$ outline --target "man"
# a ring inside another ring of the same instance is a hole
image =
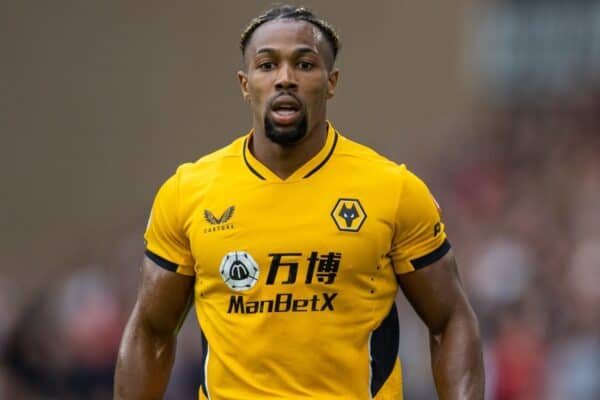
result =
[[[202,332],[204,351],[200,399],[402,399],[401,376],[398,356],[398,322],[394,299],[399,286],[430,330],[433,374],[440,399],[483,399],[483,370],[477,321],[463,291],[436,203],[423,183],[405,168],[340,135],[326,119],[327,100],[333,97],[340,72],[334,66],[339,44],[334,29],[305,9],[281,5],[254,20],[242,36],[241,46],[246,70],[238,72],[242,94],[254,113],[251,133],[192,164],[184,164],[158,191],[145,236],[147,247],[141,291],[124,334],[117,365],[115,395],[117,399],[159,399],[164,393],[174,356],[176,331],[193,298]]]

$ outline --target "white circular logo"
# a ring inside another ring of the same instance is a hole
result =
[[[225,255],[222,260],[220,267],[220,273],[225,283],[232,289],[236,291],[243,291],[251,289],[257,282],[259,275],[258,265],[252,257],[246,251],[233,251]]]

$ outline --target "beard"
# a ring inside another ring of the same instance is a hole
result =
[[[282,131],[277,129],[273,124],[269,117],[265,115],[264,123],[266,137],[273,142],[282,146],[290,146],[299,142],[306,135],[308,127],[308,123],[306,115],[303,115],[296,125],[290,128],[291,130]]]

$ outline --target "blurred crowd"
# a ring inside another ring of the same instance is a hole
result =
[[[495,105],[478,135],[473,135],[432,168],[430,186],[444,209],[444,218],[465,285],[480,320],[485,347],[488,400],[596,400],[600,398],[600,196],[600,86],[590,85],[587,89],[523,104]],[[139,282],[139,267],[143,249],[141,220],[138,229],[121,236],[105,260],[86,260],[59,279],[48,283],[34,298],[22,296],[18,284],[0,279],[0,399],[111,399],[114,364],[122,330],[133,304]],[[426,330],[400,295],[401,355],[404,364],[405,396],[412,400],[435,398],[429,365],[429,354]],[[195,399],[200,376],[200,337],[193,311],[180,333],[176,363],[166,399]]]
[[[459,244],[457,252],[464,269],[464,278],[480,319],[487,347],[489,399],[497,400],[520,399],[567,399],[590,400],[600,398],[600,236],[600,91],[598,86],[581,87],[567,95],[545,96],[524,105],[508,105],[496,115],[491,131],[478,137],[480,141],[463,153],[471,154],[472,159],[459,159],[447,178],[446,199],[452,210],[447,217],[452,235]]]
[[[592,400],[600,398],[600,86],[589,86],[566,95],[542,96],[534,102],[516,102],[495,107],[481,134],[462,144],[439,165],[435,166],[436,195],[445,209],[444,218],[466,288],[480,320],[485,347],[488,400]],[[412,399],[435,398],[427,382],[429,362],[421,356],[427,352],[427,340],[415,352],[412,346],[425,331],[414,325],[409,307],[402,307],[404,325],[415,326],[412,336],[403,339],[401,350],[405,354],[407,393],[413,391]]]

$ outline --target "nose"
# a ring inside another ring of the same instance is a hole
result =
[[[292,66],[284,62],[279,69],[276,79],[275,84],[275,88],[278,90],[282,90],[297,89],[297,83],[295,75]]]

